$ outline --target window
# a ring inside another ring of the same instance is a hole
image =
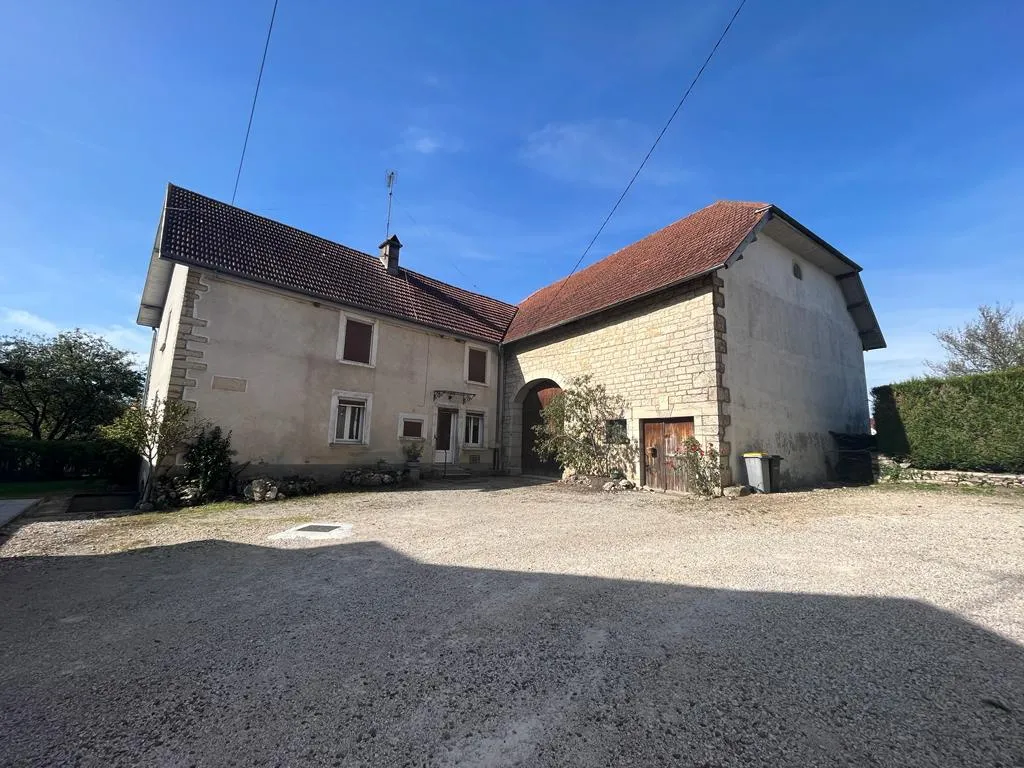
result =
[[[466,361],[466,382],[487,385],[488,351],[485,349],[467,346]]]
[[[339,349],[339,359],[343,362],[373,366],[375,355],[375,325],[373,321],[349,315],[341,314]]]
[[[605,439],[607,444],[625,444],[629,442],[627,430],[627,424],[625,419],[606,420],[605,427]]]
[[[793,276],[798,280],[802,280],[802,269],[799,263],[794,261],[792,267]]]
[[[424,439],[425,428],[424,430],[425,417],[411,414],[401,414],[399,420],[399,438],[418,440]]]
[[[340,442],[362,442],[366,405],[364,401],[338,400],[337,425],[335,439]]]
[[[484,416],[480,413],[473,413],[467,412],[465,418],[465,435],[464,444],[467,446],[481,446],[483,438],[483,430]]]
[[[365,444],[369,442],[369,426],[372,395],[365,393],[335,391],[333,395],[330,431],[330,443],[344,443]]]

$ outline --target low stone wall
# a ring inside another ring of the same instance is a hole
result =
[[[934,483],[952,485],[985,486],[1016,488],[1024,489],[1024,475],[980,472],[972,472],[956,470],[924,470],[897,463],[883,457],[879,461],[879,482],[920,483]]]

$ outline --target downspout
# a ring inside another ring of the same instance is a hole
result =
[[[144,383],[143,398],[143,403],[148,405],[149,399],[149,388],[151,381],[152,367],[155,354],[158,335],[158,327],[153,327],[152,332],[151,345]]]
[[[498,378],[495,430],[497,444],[492,463],[494,471],[499,471],[503,468],[504,426],[503,421],[505,377],[505,366],[504,345],[499,342],[498,347],[499,373]]]

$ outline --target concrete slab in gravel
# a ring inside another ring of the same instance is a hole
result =
[[[344,539],[352,535],[352,524],[329,522],[313,522],[311,523],[304,523],[268,537],[272,541],[277,540],[302,539],[327,541]]]
[[[906,492],[804,494],[696,503],[648,494],[592,494],[556,488],[493,488],[326,496],[259,507],[259,517],[238,509],[23,526],[0,550],[0,708],[4,715],[3,763],[15,765],[418,766],[975,766],[1024,764],[1024,505],[1011,501]],[[350,520],[355,533],[342,544],[268,546],[266,537],[301,520]]]
[[[38,499],[0,499],[0,527],[2,527],[19,516]]]

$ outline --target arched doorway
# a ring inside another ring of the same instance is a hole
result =
[[[560,476],[563,468],[553,459],[541,459],[535,451],[536,437],[534,427],[542,423],[541,412],[555,396],[561,392],[561,388],[551,379],[542,379],[532,382],[525,390],[525,394],[522,400],[522,442],[521,467],[524,474]]]

